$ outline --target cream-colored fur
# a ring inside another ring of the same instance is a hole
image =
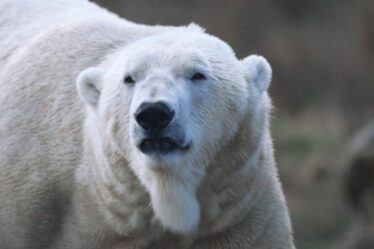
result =
[[[269,126],[270,100],[266,92],[270,83],[271,68],[263,57],[251,56],[238,61],[229,46],[218,39],[208,35],[196,25],[183,27],[145,26],[126,21],[85,0],[18,0],[2,0],[0,4],[0,157],[0,248],[109,249],[156,248],[229,249],[288,249],[293,248],[292,231],[284,198],[276,172]],[[136,145],[139,134],[133,114],[141,102],[160,99],[169,101],[175,107],[178,130],[191,145],[187,152],[155,157],[141,153]],[[191,71],[202,72],[208,77],[200,82],[191,82],[190,77]],[[122,81],[127,74],[137,75],[135,86],[126,86]]]

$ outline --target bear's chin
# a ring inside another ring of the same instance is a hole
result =
[[[161,154],[157,153],[149,154],[142,154],[141,157],[143,158],[144,166],[153,171],[166,171],[170,170],[173,171],[178,170],[181,164],[185,161],[186,157],[187,156],[185,152],[171,152],[173,153]]]
[[[150,191],[152,202],[152,206],[156,217],[165,228],[173,232],[180,234],[186,234],[193,233],[196,229],[199,223],[200,215],[199,205],[196,197],[194,191],[183,185],[183,184],[168,180],[160,180],[154,185]]]
[[[136,159],[132,167],[140,181],[150,194],[152,207],[156,218],[164,228],[178,234],[191,234],[196,230],[200,219],[200,209],[198,201],[196,197],[196,188],[201,176],[192,174],[189,165],[183,164],[183,160],[173,162],[169,161],[169,164],[157,164],[154,159],[148,157],[144,158],[145,155]]]

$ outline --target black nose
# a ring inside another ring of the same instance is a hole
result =
[[[165,128],[172,120],[174,115],[174,111],[170,109],[168,105],[163,102],[156,102],[152,103],[145,103],[141,104],[135,114],[135,118],[137,122],[143,129],[153,131],[159,131]]]

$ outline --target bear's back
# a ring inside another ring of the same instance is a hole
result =
[[[99,64],[114,49],[126,41],[126,27],[127,23],[87,2],[71,0],[50,1],[44,0],[22,1],[3,1],[0,5],[0,13],[6,13],[0,17],[0,167],[0,248],[46,248],[62,224],[63,215],[67,212],[74,185],[74,170],[79,164],[82,151],[82,138],[81,129],[84,118],[84,107],[77,95],[75,84],[76,76],[85,68]],[[45,234],[45,239],[41,241],[34,241],[35,234]],[[44,7],[42,11],[32,12],[39,4]],[[84,14],[85,10],[94,12],[94,14]],[[76,10],[77,18],[73,18]]]
[[[72,154],[79,154],[78,148],[70,149],[76,145],[80,148],[81,138],[80,130],[83,119],[84,108],[76,92],[75,81],[79,72],[88,67],[97,65],[117,46],[123,44],[123,38],[114,32],[116,28],[120,31],[121,25],[110,19],[107,12],[103,11],[104,19],[99,21],[89,18],[93,15],[84,15],[74,20],[76,8],[69,7],[76,1],[68,0],[51,1],[43,0],[32,1],[37,8],[39,2],[43,9],[42,13],[47,14],[49,5],[52,13],[45,16],[36,14],[27,14],[33,11],[21,6],[25,2],[25,7],[31,5],[29,1],[23,1],[13,4],[9,3],[9,8],[3,2],[0,6],[12,17],[1,17],[1,29],[0,44],[7,49],[1,50],[0,93],[0,145],[2,155],[16,154],[11,157],[25,158],[31,150],[31,157],[53,155],[52,160],[58,159],[60,154],[65,158],[67,154],[65,150],[71,150]],[[53,15],[59,6],[55,3],[66,4],[59,15]],[[86,1],[78,0],[80,11],[84,13]],[[17,21],[14,15],[22,15],[24,11],[29,19],[21,18]],[[93,8],[96,16],[100,19],[100,10]],[[42,147],[44,152],[36,152],[38,147]],[[11,24],[3,23],[2,20],[9,20]],[[120,20],[113,16],[114,21]],[[68,17],[72,19],[63,20]],[[0,163],[4,162],[3,157]]]

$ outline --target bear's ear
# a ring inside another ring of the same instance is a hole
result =
[[[186,27],[190,30],[192,30],[198,32],[204,33],[205,31],[206,30],[197,24],[195,23],[191,23]]]
[[[248,82],[253,82],[260,92],[262,92],[267,91],[267,90],[270,85],[272,73],[272,70],[270,65],[266,59],[264,57],[256,55],[251,55],[242,60],[242,62],[244,65]]]
[[[101,70],[97,68],[88,68],[81,72],[78,76],[76,81],[76,85],[78,93],[81,99],[88,105],[92,107],[96,107],[99,99],[100,95],[99,81],[101,80],[103,74],[102,70]]]

